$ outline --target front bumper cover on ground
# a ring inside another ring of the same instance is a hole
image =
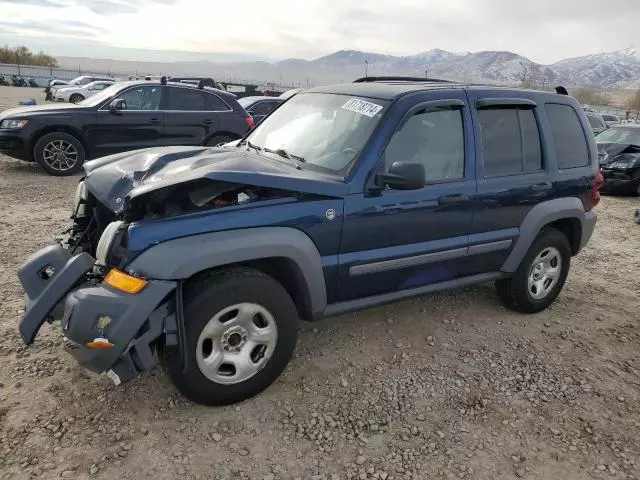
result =
[[[19,270],[18,276],[27,294],[25,313],[19,327],[24,342],[30,345],[45,321],[61,320],[62,333],[67,341],[67,349],[83,367],[98,373],[113,370],[118,378],[115,383],[128,380],[140,371],[150,368],[153,363],[152,346],[155,340],[164,333],[172,333],[175,324],[170,293],[176,288],[176,282],[151,280],[139,294],[129,294],[112,288],[96,279],[91,280],[87,274],[93,267],[95,259],[86,253],[73,256],[59,245],[51,245],[31,256]],[[106,338],[114,346],[107,349],[92,349],[85,345],[97,338]]]

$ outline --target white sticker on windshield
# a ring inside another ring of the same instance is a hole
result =
[[[370,102],[354,98],[347,101],[341,108],[347,110],[351,111],[368,116],[369,117],[373,117],[384,108],[384,107]]]

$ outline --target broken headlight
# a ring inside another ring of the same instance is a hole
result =
[[[82,217],[86,216],[87,190],[84,181],[80,181],[76,189],[73,202],[72,217]]]
[[[122,221],[116,221],[108,224],[104,230],[99,240],[96,250],[96,266],[103,267],[109,267],[118,266],[122,257],[126,252],[127,244],[127,227],[129,226]]]

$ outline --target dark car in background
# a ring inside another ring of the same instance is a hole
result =
[[[640,195],[640,124],[625,124],[613,127],[602,133],[596,137],[599,155],[599,162],[605,181],[602,189],[602,193],[635,193]]]
[[[621,118],[615,115],[609,114],[602,114],[602,117],[608,127],[612,127],[612,126],[620,124],[622,120]]]
[[[59,176],[70,175],[80,170],[85,160],[124,151],[171,145],[214,146],[240,138],[254,126],[253,119],[238,103],[232,94],[220,90],[183,83],[160,81],[120,82],[77,104],[62,104],[15,108],[0,113],[0,152],[18,159],[36,162],[50,174]]]
[[[253,118],[256,125],[262,121],[269,114],[283,103],[285,99],[278,97],[256,96],[250,96],[239,99],[238,102]]]

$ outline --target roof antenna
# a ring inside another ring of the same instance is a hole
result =
[[[555,89],[556,93],[562,95],[568,95],[568,93],[567,89],[563,86],[556,86]]]
[[[162,76],[160,80],[160,81],[162,85],[166,85],[167,81],[167,77],[166,76]]]

